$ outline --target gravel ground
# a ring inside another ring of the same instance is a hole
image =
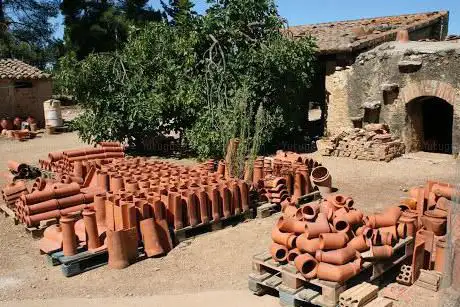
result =
[[[182,295],[184,302],[190,302],[186,294],[195,295],[199,293],[213,291],[242,291],[247,289],[247,276],[251,270],[251,256],[267,248],[270,242],[270,230],[277,216],[273,216],[262,220],[252,220],[230,228],[200,236],[182,243],[165,257],[145,260],[119,271],[102,267],[71,278],[65,278],[58,267],[47,266],[45,257],[38,252],[38,241],[31,239],[25,232],[22,225],[14,226],[9,219],[0,217],[0,301],[70,298],[99,298],[132,296],[141,297],[156,295]],[[388,205],[398,202],[399,197],[405,196],[404,189],[424,183],[427,178],[459,183],[459,164],[449,156],[436,154],[418,153],[399,158],[388,163],[363,161],[340,158],[315,156],[329,169],[333,177],[333,185],[338,188],[340,193],[352,195],[355,200],[355,206],[369,212],[378,211]],[[5,170],[5,162],[9,159],[30,163],[35,163],[50,151],[83,147],[74,133],[60,135],[46,136],[23,143],[0,139],[0,166]],[[267,299],[267,306],[276,301]],[[169,306],[168,302],[165,298],[163,306]],[[0,179],[1,185],[5,181]]]

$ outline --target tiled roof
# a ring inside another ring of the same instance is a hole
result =
[[[301,37],[310,35],[316,38],[320,54],[329,54],[343,52],[350,52],[377,45],[383,42],[394,40],[399,29],[406,29],[410,32],[438,22],[444,18],[448,18],[448,12],[443,11],[441,12],[434,12],[382,17],[355,20],[332,22],[290,27],[287,30],[295,37]]]
[[[0,59],[0,79],[28,80],[35,79],[47,79],[51,77],[51,75],[43,72],[39,69],[16,59]]]

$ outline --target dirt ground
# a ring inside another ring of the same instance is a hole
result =
[[[178,305],[203,306],[200,302],[225,302],[219,306],[245,306],[278,306],[278,300],[271,297],[258,298],[251,295],[247,289],[247,277],[251,270],[251,259],[253,255],[267,248],[270,242],[270,230],[277,216],[260,220],[251,220],[231,228],[200,236],[182,243],[163,258],[144,260],[120,271],[102,267],[71,278],[64,277],[59,268],[47,265],[45,257],[38,252],[38,241],[31,239],[20,225],[14,226],[11,220],[0,217],[0,301],[6,302],[6,306],[38,306],[47,299],[50,306],[62,305],[60,298],[66,298],[67,305],[120,305],[124,300],[118,301],[116,297],[137,297],[122,306],[144,305],[147,301],[150,306],[174,306]],[[397,202],[407,188],[422,184],[428,179],[459,183],[459,162],[446,155],[418,153],[398,158],[389,163],[362,161],[341,158],[316,156],[331,172],[334,186],[338,188],[338,192],[350,195],[355,199],[355,206],[369,213],[380,210],[386,206]],[[84,146],[73,133],[59,135],[45,136],[23,143],[0,139],[0,171],[6,171],[6,161],[10,159],[30,163],[37,163],[38,159],[46,156],[48,152]],[[0,184],[4,185],[4,179],[0,178]]]

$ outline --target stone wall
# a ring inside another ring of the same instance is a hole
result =
[[[443,99],[454,107],[452,144],[456,154],[460,151],[460,75],[460,43],[442,42],[420,42],[398,43],[394,42],[383,44],[376,48],[360,55],[352,66],[344,71],[338,71],[327,77],[327,89],[334,94],[334,98],[329,102],[327,126],[332,129],[342,126],[350,126],[353,118],[362,118],[365,123],[368,119],[365,115],[365,108],[377,108],[379,112],[379,122],[388,124],[392,133],[401,137],[409,151],[417,148],[418,137],[414,132],[419,124],[413,114],[408,118],[408,103],[419,97],[433,96]],[[340,85],[334,82],[344,82]]]
[[[0,80],[0,118],[18,116],[25,118],[30,115],[36,119],[40,127],[43,127],[45,122],[44,117],[43,102],[51,98],[52,92],[52,80],[32,80],[32,87],[28,88],[17,88],[15,85],[15,81],[11,80]]]

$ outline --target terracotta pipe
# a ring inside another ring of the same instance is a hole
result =
[[[382,227],[378,228],[378,231],[382,233],[390,233],[396,238],[400,237],[398,233],[397,226],[389,226],[385,227]]]
[[[171,207],[175,209],[173,209],[174,217],[174,228],[177,230],[182,229],[184,226],[184,222],[183,224],[184,218],[183,219],[184,213],[184,209],[183,202],[181,197],[178,193],[172,192],[171,199],[170,197]]]
[[[288,252],[287,257],[287,261],[292,262],[296,259],[295,258],[301,254],[300,250],[297,248],[293,248],[295,249],[292,249]]]
[[[334,212],[338,209],[328,201],[322,201],[320,204],[320,212],[326,214],[328,221],[332,221],[333,219]]]
[[[328,194],[332,192],[332,180],[331,176],[329,172],[326,168],[322,166],[318,166],[313,169],[311,175],[312,181],[314,185],[318,188],[321,194]]]
[[[214,222],[216,222],[220,220],[221,212],[220,198],[220,194],[218,188],[213,186],[209,193],[209,197],[211,202],[212,212],[212,218]]]
[[[310,203],[312,204],[308,204],[300,208],[301,209],[301,213],[303,217],[306,221],[313,221],[317,216],[317,215],[319,212],[320,207],[318,203]]]
[[[371,254],[373,258],[378,259],[384,259],[391,258],[393,255],[393,249],[391,246],[387,245],[382,245],[384,246],[371,246]]]
[[[305,253],[307,254],[302,254],[296,257],[294,261],[294,263],[296,267],[303,276],[307,279],[312,279],[316,277],[317,275],[317,271],[318,263],[315,259],[314,257],[309,254]]]
[[[241,196],[241,204],[242,210],[243,212],[247,212],[250,208],[249,207],[249,189],[248,185],[245,181],[241,181],[240,180],[239,185]]]
[[[342,265],[349,262],[357,257],[357,250],[349,245],[339,249],[328,251],[317,250],[315,256],[316,260],[319,262],[323,262],[338,265]]]
[[[105,204],[107,199],[105,193],[101,194],[96,194],[94,197],[94,206],[96,213],[96,220],[98,225],[106,226],[105,225],[106,214],[105,211]]]
[[[210,222],[209,209],[209,203],[210,203],[207,192],[206,192],[205,188],[200,188],[194,193],[197,193],[197,195],[199,202],[199,206],[201,221],[203,223],[208,223]]]
[[[297,237],[292,233],[284,233],[280,231],[277,225],[275,225],[272,230],[271,236],[273,241],[276,243],[283,245],[289,248],[295,248],[296,246],[296,241]]]
[[[91,250],[99,248],[102,244],[101,244],[99,236],[97,223],[96,218],[96,212],[93,210],[88,208],[83,210],[83,214],[82,212],[84,222],[86,235],[87,245],[88,250]]]
[[[54,210],[57,210],[59,205],[58,201],[56,199],[53,199],[42,202],[24,207],[24,211],[26,215],[34,215]]]
[[[309,239],[307,238],[305,234],[302,234],[298,236],[296,240],[296,244],[297,248],[303,252],[306,252],[314,255],[316,251],[320,248],[319,238]]]
[[[349,240],[347,234],[340,232],[338,233],[322,233],[319,235],[320,249],[322,250],[326,250],[337,249],[345,247],[345,246]]]
[[[126,235],[125,235],[123,230],[115,231],[108,229],[107,232],[107,245],[109,258],[108,261],[108,267],[115,269],[122,269],[128,267],[130,263],[129,262],[127,250],[125,248],[125,239]]]
[[[124,188],[124,184],[123,177],[122,177],[118,175],[113,175],[111,176],[110,177],[110,191],[116,192]]]
[[[231,193],[229,189],[227,187],[223,186],[221,186],[220,191],[222,202],[222,207],[223,215],[225,218],[229,218],[231,215],[230,206],[231,208],[232,198]]]
[[[302,196],[303,194],[302,188],[304,185],[304,179],[302,174],[298,171],[295,172],[294,182],[294,186],[293,199],[296,200]]]
[[[185,202],[187,207],[187,211],[189,219],[188,222],[190,226],[195,226],[199,224],[199,213],[198,215],[199,206],[197,196],[192,193],[187,194],[189,195],[182,197]]]
[[[336,232],[340,232],[347,233],[351,230],[351,228],[347,220],[342,216],[342,217],[335,218],[333,221],[333,226]]]
[[[309,169],[305,165],[298,167],[298,171],[302,174],[303,178],[302,182],[303,184],[302,189],[303,195],[311,193],[313,190],[309,175]]]
[[[260,181],[263,179],[264,175],[263,164],[261,164],[257,161],[255,161],[254,164],[253,176],[253,180],[252,180],[254,185],[258,186]]]
[[[38,191],[31,194],[23,195],[22,194],[21,199],[24,203],[27,206],[35,204],[55,198],[61,198],[74,195],[80,193],[80,186],[76,183],[72,183],[62,187],[55,187],[54,189],[50,190]]]
[[[405,224],[406,225],[405,234],[407,236],[415,237],[415,232],[416,234],[418,226],[417,223],[417,219],[415,218],[406,217],[402,217],[399,219],[399,223],[401,224]]]
[[[440,273],[444,273],[445,264],[446,258],[445,260],[446,253],[445,249],[446,251],[447,244],[445,240],[439,240],[436,242],[436,246],[435,253],[436,253],[434,265],[434,270],[440,272]]]
[[[164,254],[164,250],[160,243],[160,242],[156,226],[153,218],[148,218],[140,221],[140,229],[142,236],[142,240],[144,244],[144,250],[147,256],[150,257],[158,256]]]
[[[374,229],[377,228],[396,225],[397,222],[402,213],[402,212],[401,208],[397,207],[391,207],[387,209],[386,209],[383,214],[373,215],[374,216],[369,216],[366,218],[364,220],[367,226]]]
[[[368,250],[370,248],[364,235],[360,234],[362,235],[358,235],[352,239],[347,243],[347,246],[349,246],[353,248],[359,252],[364,252]]]
[[[76,254],[77,252],[77,238],[75,232],[75,218],[68,216],[63,216],[60,220],[60,226],[62,230],[63,242],[63,252],[64,256],[71,256]]]
[[[315,238],[319,236],[320,234],[325,233],[329,233],[331,230],[328,222],[327,217],[324,213],[318,213],[316,221],[313,223],[307,222],[306,225],[305,234],[309,240],[310,239]]]
[[[436,204],[436,208],[441,210],[448,211],[453,206],[454,202],[449,200],[448,199],[444,197],[441,197],[437,200]]]
[[[435,184],[432,188],[432,192],[436,194],[439,197],[444,197],[448,199],[448,200],[452,200],[455,198],[460,198],[460,194],[457,190],[456,192],[454,187],[444,186],[443,186],[439,184]]]
[[[295,204],[290,203],[289,204],[283,207],[282,210],[283,216],[287,217],[288,218],[292,218],[296,216],[298,208],[294,205]]]
[[[352,226],[362,224],[363,217],[363,213],[359,210],[350,210],[349,212],[340,217],[348,222],[348,224]]]
[[[280,244],[274,243],[273,242],[270,246],[270,253],[275,261],[281,262],[285,262],[287,260],[288,250],[286,247]]]
[[[233,181],[231,185],[232,202],[232,206],[234,210],[234,214],[237,215],[241,214],[242,210],[241,203],[241,194],[239,186],[237,181]]]
[[[302,222],[297,220],[293,218],[286,218],[282,216],[278,219],[277,225],[278,229],[283,232],[294,233],[300,234],[305,232],[306,222]]]
[[[80,205],[85,203],[85,196],[82,194],[77,194],[75,195],[58,199],[57,200],[59,209],[64,209],[66,208],[75,206]]]
[[[218,164],[217,173],[219,176],[223,176],[224,178],[225,174],[226,164],[224,160],[220,160]]]
[[[358,257],[355,261],[342,265],[336,265],[320,262],[317,267],[317,278],[323,280],[343,283],[345,281],[356,275],[360,272],[362,264],[362,259]]]

